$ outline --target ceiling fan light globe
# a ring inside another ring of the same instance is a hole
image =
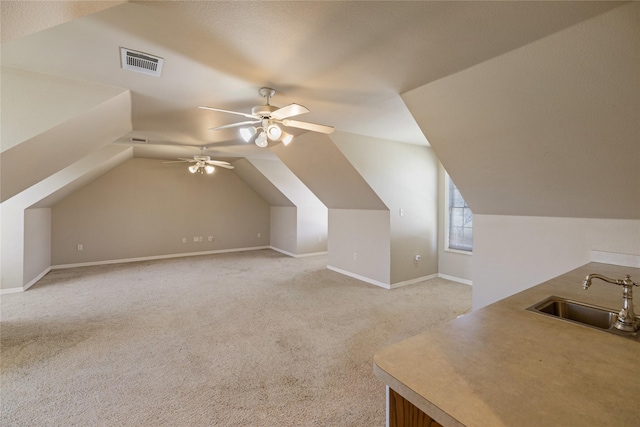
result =
[[[281,139],[282,143],[286,146],[292,141],[293,137],[293,135],[283,131],[282,134]]]
[[[281,136],[280,139],[285,146],[289,145],[290,142],[293,141],[293,135],[292,135],[289,133],[283,131]]]
[[[252,126],[252,127],[245,128],[241,128],[239,132],[240,132],[241,137],[245,142],[249,142],[252,137],[256,134],[256,128]]]
[[[270,139],[276,141],[274,140],[279,140],[282,134],[282,129],[280,129],[280,127],[275,124],[272,124],[268,126],[266,131],[269,138]]]
[[[267,147],[268,143],[266,135],[266,134],[263,130],[258,136],[255,141],[255,144],[259,147],[263,148]]]
[[[192,165],[190,166],[189,166],[188,170],[192,173],[196,173],[199,167],[196,165]]]
[[[211,174],[213,173],[215,169],[214,166],[208,165],[204,167],[205,171],[207,174]]]

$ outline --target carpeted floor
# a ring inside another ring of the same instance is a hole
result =
[[[385,386],[373,375],[372,356],[378,349],[436,326],[470,310],[471,287],[440,279],[436,279],[388,291],[327,270],[325,256],[294,259],[270,250],[257,251],[52,271],[27,292],[1,296],[0,425],[8,426],[385,426]]]

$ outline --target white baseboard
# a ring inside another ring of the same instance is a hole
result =
[[[0,289],[0,295],[15,293],[24,292],[25,289],[22,287],[12,287],[14,288]]]
[[[51,267],[47,267],[46,269],[39,274],[32,280],[30,282],[23,286],[23,290],[25,291],[35,284],[43,277],[48,273],[50,272],[52,268]]]
[[[471,280],[459,278],[457,277],[444,274],[438,273],[437,277],[452,281],[472,286],[472,284],[473,284]]]
[[[329,253],[326,251],[322,252],[307,253],[295,255],[296,258],[300,258],[316,256],[326,255]]]
[[[327,253],[326,251],[322,252],[307,253],[301,254],[295,254],[273,246],[268,247],[275,251],[291,257],[298,258],[308,257],[313,256],[326,255]]]
[[[25,285],[21,287],[16,287],[5,289],[0,289],[0,295],[13,293],[24,292],[36,283],[43,277],[53,268],[48,267],[40,273],[33,279]]]
[[[397,282],[390,285],[390,289],[393,289],[417,283],[428,280],[433,279],[438,277],[438,276],[437,272],[436,274],[432,274],[427,276],[423,276],[418,278],[412,279],[405,281],[401,282]]]
[[[327,269],[331,270],[336,272],[356,279],[377,286],[387,289],[391,289],[390,285],[382,282],[377,281],[373,279],[363,276],[344,270],[328,265],[327,264]]]
[[[605,252],[601,251],[591,250],[591,261],[594,262],[610,264],[627,267],[631,267],[640,268],[640,255],[623,254],[610,252]]]
[[[341,269],[328,265],[327,268],[338,273],[360,280],[373,285],[381,287],[385,289],[393,289],[413,284],[432,279],[438,277],[438,274],[433,274],[401,282],[397,282],[392,284],[385,283]]]
[[[268,246],[261,246],[255,247],[229,249],[210,251],[194,252],[174,254],[132,258],[109,260],[92,262],[68,264],[50,266],[52,270],[71,268],[90,266],[114,264],[126,263],[153,260],[187,257],[192,256],[198,256],[214,254],[237,252],[249,251],[267,249],[271,248]]]

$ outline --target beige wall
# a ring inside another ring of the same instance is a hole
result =
[[[48,270],[51,265],[51,208],[40,208],[38,209],[25,209],[24,214],[24,282],[27,283],[31,282],[44,272]]]
[[[328,268],[387,287],[390,283],[390,244],[389,211],[337,209],[329,209],[329,215]]]
[[[313,254],[327,251],[328,229],[328,209],[323,206],[321,207],[305,205],[297,208],[297,235],[298,239],[297,248],[297,254]]]
[[[231,171],[219,168],[212,175],[190,174],[184,164],[166,164],[159,160],[134,158],[114,169],[55,205],[52,210],[52,265],[59,265],[220,250],[269,246],[269,205]],[[76,251],[76,244],[83,244],[84,251]],[[201,236],[204,242],[194,242],[192,238]],[[214,236],[214,242],[207,242],[207,236]],[[187,243],[182,243],[182,237],[187,237]]]
[[[438,273],[437,230],[438,159],[429,147],[409,144],[341,132],[336,132],[331,138],[346,157],[367,182],[389,209],[390,229],[390,285]],[[421,255],[421,260],[416,264],[415,255]]]
[[[297,228],[297,208],[284,206],[270,206],[270,246],[276,249],[289,254],[298,254]]]
[[[252,159],[248,161],[263,178],[273,186],[285,197],[288,204],[270,202],[274,197],[264,197],[271,205],[272,223],[271,236],[272,246],[294,256],[327,251],[328,216],[327,208],[283,162],[278,159]],[[273,209],[277,206],[286,208],[291,203],[296,207],[292,209]],[[257,189],[259,194],[263,194],[262,189]],[[255,189],[255,185],[249,184]],[[285,225],[285,221],[291,222]],[[278,234],[284,231],[284,235]],[[241,175],[245,181],[245,176]]]
[[[117,165],[131,158],[133,149],[114,145],[108,145],[77,162],[59,171],[0,204],[0,262],[1,266],[0,285],[0,292],[9,292],[22,291],[33,284],[33,278],[48,271],[49,265],[45,266],[43,260],[50,258],[50,226],[43,226],[42,216],[37,214],[36,209],[46,209]],[[39,236],[45,229],[49,229],[48,236]],[[40,272],[34,271],[39,267],[44,267]]]
[[[474,212],[473,305],[476,309],[591,261],[590,250],[632,254],[639,254],[640,178],[640,3],[630,3],[498,57],[404,94],[403,98],[447,170]]]
[[[474,235],[473,308],[477,309],[590,262],[592,250],[604,252],[627,254],[640,256],[640,220],[589,219],[485,215],[474,215]],[[581,283],[575,282],[574,286],[580,289]]]

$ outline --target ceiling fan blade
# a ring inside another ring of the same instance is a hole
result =
[[[166,161],[162,163],[180,163],[187,162],[191,162],[194,160],[181,159],[183,160],[170,161]]]
[[[234,166],[230,165],[220,164],[216,164],[215,167],[219,167],[229,169],[234,169]]]
[[[209,160],[205,162],[207,163],[215,166],[219,166],[230,165],[230,163],[225,161],[213,160]]]
[[[239,115],[249,118],[259,119],[260,117],[251,114],[239,112],[228,110],[212,107],[204,106],[200,106],[197,108],[208,110],[222,112]]]
[[[236,127],[244,126],[246,125],[260,123],[260,120],[252,120],[254,121],[249,121],[234,123],[217,127],[213,128],[208,129],[210,130],[219,130]]]
[[[293,103],[272,112],[270,117],[280,120],[291,117],[307,113],[310,111],[305,107],[298,104]]]
[[[334,131],[334,127],[323,125],[286,119],[281,122],[285,126],[293,127],[312,131],[326,134],[330,134]]]

